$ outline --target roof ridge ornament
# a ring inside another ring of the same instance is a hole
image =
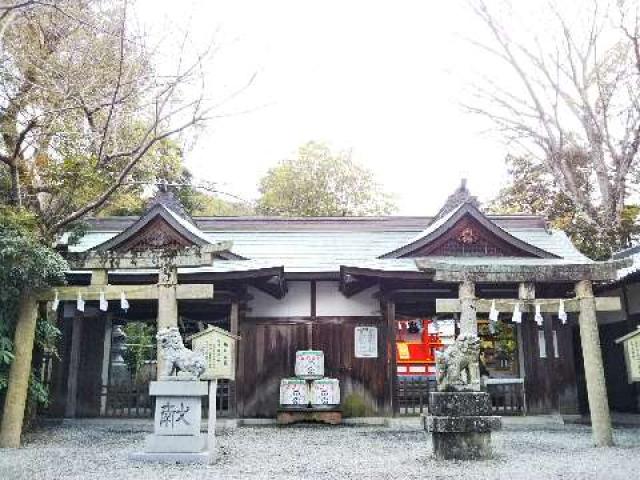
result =
[[[474,197],[467,187],[467,179],[462,177],[460,185],[451,195],[449,195],[445,203],[434,217],[431,223],[435,222],[448,214],[464,203],[469,203],[479,209],[480,209],[480,203],[475,195]]]
[[[156,192],[148,201],[145,210],[146,213],[156,205],[161,205],[193,224],[195,225],[194,221],[187,211],[176,193],[174,186],[169,184],[165,179],[155,184],[157,188]]]

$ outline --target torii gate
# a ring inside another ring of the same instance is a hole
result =
[[[15,336],[16,344],[15,358],[11,366],[0,436],[0,447],[19,447],[26,400],[39,303],[45,301],[49,302],[55,299],[56,291],[60,301],[76,301],[79,291],[84,300],[98,300],[103,292],[106,300],[118,300],[123,292],[129,300],[158,299],[157,329],[178,325],[178,299],[212,299],[214,292],[213,284],[178,284],[177,268],[211,266],[218,253],[230,250],[231,242],[219,242],[214,244],[173,249],[164,248],[143,250],[126,253],[111,251],[95,252],[75,255],[68,260],[71,268],[91,271],[91,282],[89,286],[76,286],[60,287],[43,292],[23,292],[21,300]],[[68,383],[67,403],[65,409],[65,416],[74,416],[76,411],[77,383],[82,322],[79,316],[74,321]],[[150,285],[108,285],[108,271],[123,270],[158,269],[158,283]],[[164,361],[159,357],[158,364]]]
[[[525,313],[533,311],[534,305],[539,304],[541,312],[557,312],[560,301],[564,302],[566,312],[579,312],[579,325],[593,435],[596,446],[613,446],[612,431],[596,315],[596,311],[616,311],[621,309],[620,299],[616,297],[594,297],[592,281],[609,281],[617,278],[617,270],[631,265],[628,259],[604,262],[570,264],[566,263],[540,264],[533,263],[489,264],[464,264],[464,259],[450,262],[434,261],[427,258],[415,259],[419,269],[430,274],[434,281],[459,282],[459,299],[436,299],[436,313],[460,313],[460,332],[477,335],[476,312],[490,312],[492,300],[477,299],[475,295],[476,282],[491,283],[519,283],[519,294],[517,299],[507,300],[495,300],[497,310],[505,312],[513,311],[514,304],[519,302]],[[573,282],[575,286],[575,299],[535,299],[535,282]]]

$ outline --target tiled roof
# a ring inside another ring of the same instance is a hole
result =
[[[617,259],[630,258],[632,262],[632,265],[626,268],[618,270],[618,280],[623,280],[627,277],[640,271],[640,245],[637,245],[618,252],[613,255],[613,259]]]
[[[497,222],[489,220],[486,215],[479,210],[475,203],[471,201],[465,201],[457,206],[451,209],[441,217],[437,217],[431,224],[416,237],[406,244],[382,255],[383,258],[399,258],[408,256],[426,245],[433,242],[444,235],[460,221],[465,217],[469,217],[473,218],[481,225],[497,237],[502,239],[506,243],[512,245],[519,251],[527,252],[527,254],[542,258],[554,257],[556,254],[523,241],[509,233],[506,228],[498,227]]]
[[[233,241],[232,252],[249,260],[219,260],[211,267],[204,267],[213,271],[230,271],[283,266],[286,272],[338,272],[341,266],[359,267],[393,271],[418,271],[413,259],[378,259],[382,255],[407,244],[424,230],[430,221],[431,217],[387,217],[305,218],[301,219],[258,217],[222,217],[214,218],[195,219],[199,228],[210,241]],[[560,257],[558,263],[591,261],[575,249],[563,231],[545,229],[543,218],[534,216],[514,216],[494,217],[488,217],[516,238]],[[69,251],[85,251],[113,237],[133,222],[135,218],[125,218],[91,220],[89,231],[77,244],[69,247]],[[501,256],[496,262],[514,261]],[[466,256],[465,261],[474,261]]]

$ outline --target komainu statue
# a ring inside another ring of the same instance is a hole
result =
[[[159,348],[163,353],[164,361],[162,365],[162,369],[158,374],[158,380],[169,380],[174,379],[197,380],[204,373],[207,364],[203,352],[192,352],[184,346],[178,327],[169,327],[158,331],[156,336]]]
[[[469,335],[460,335],[453,344],[448,347],[443,353],[438,356],[436,364],[438,390],[443,391],[472,391],[479,390],[479,364],[480,340],[477,336]]]

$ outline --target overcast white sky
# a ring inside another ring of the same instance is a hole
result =
[[[210,66],[209,96],[220,99],[239,88],[257,71],[255,83],[224,106],[223,113],[245,112],[219,119],[202,132],[186,157],[189,166],[198,178],[219,182],[222,189],[250,200],[256,197],[258,179],[279,160],[293,156],[297,147],[308,140],[324,140],[337,149],[352,149],[355,160],[373,170],[386,191],[395,195],[400,214],[433,214],[465,176],[473,193],[485,202],[496,195],[505,177],[504,157],[508,149],[497,135],[487,132],[488,125],[462,109],[460,104],[478,73],[492,74],[484,68],[485,57],[463,37],[480,38],[486,30],[462,0],[434,1],[419,0],[367,1],[268,1],[140,0],[138,7],[146,29],[154,34],[170,30],[166,24],[189,25],[195,47],[205,44],[214,33],[219,50]]]

